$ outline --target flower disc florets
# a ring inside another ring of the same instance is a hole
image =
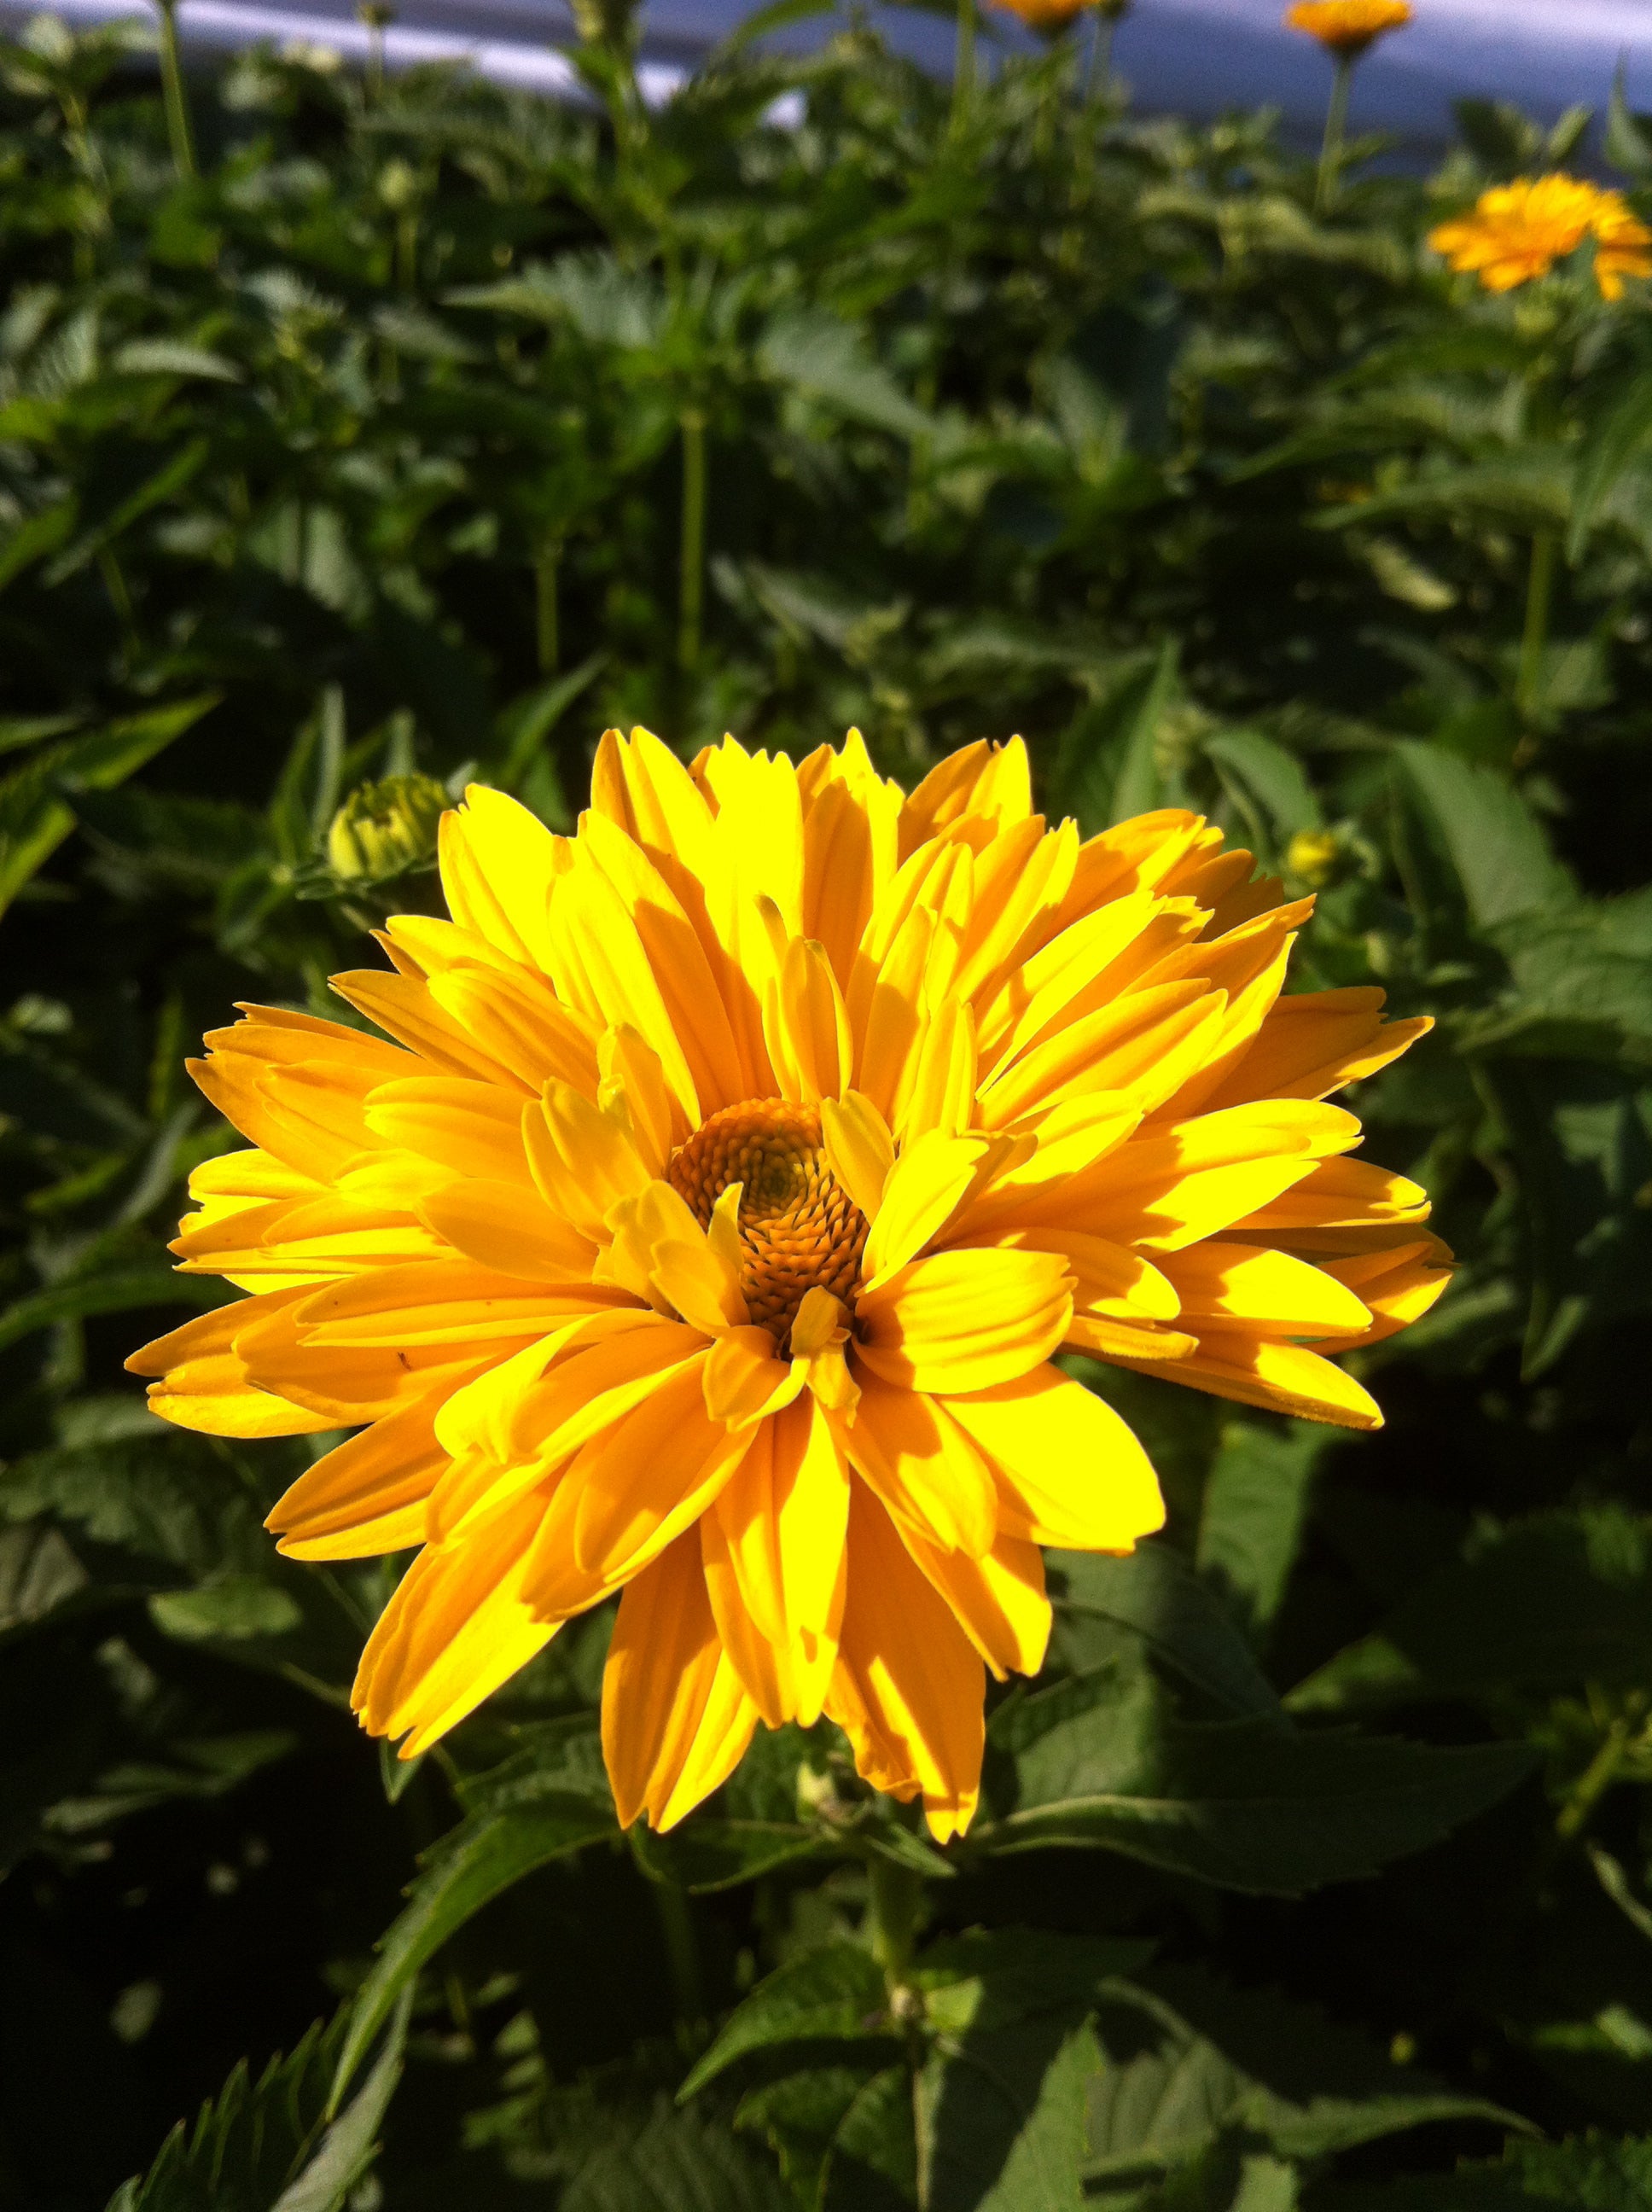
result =
[[[754,1325],[768,1328],[786,1350],[793,1322],[809,1289],[821,1288],[851,1306],[870,1224],[830,1171],[823,1143],[818,1108],[771,1099],[744,1102],[715,1112],[672,1156],[666,1178],[689,1203],[702,1227],[710,1227],[717,1201],[732,1185],[739,1185],[740,1285]]]

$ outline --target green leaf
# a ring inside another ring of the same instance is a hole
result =
[[[1154,1658],[1234,1714],[1278,1714],[1278,1700],[1227,1610],[1170,1545],[1150,1540],[1126,1556],[1052,1552],[1046,1558],[1057,1610],[1056,1648],[1064,1664],[1080,1673],[1109,1655],[1085,1636],[1086,1624],[1095,1620],[1140,1636]]]
[[[1296,831],[1321,826],[1321,809],[1298,759],[1281,744],[1259,732],[1244,729],[1218,732],[1203,740],[1203,750],[1217,765],[1230,792],[1249,821],[1264,854],[1279,854]]]
[[[738,1887],[783,1866],[819,1855],[829,1844],[815,1831],[794,1823],[720,1820],[701,1815],[662,1838],[646,1828],[635,1832],[633,1848],[646,1873],[695,1893],[708,1893]]]
[[[692,2112],[661,2111],[628,2139],[604,2145],[583,2162],[558,2200],[559,2212],[787,2212],[794,2203],[773,2168],[723,2129]]]
[[[823,404],[846,416],[908,440],[925,436],[933,427],[930,416],[905,394],[891,373],[872,357],[861,331],[823,308],[787,309],[771,321],[756,349],[757,364],[766,376],[811,401]]]
[[[100,1315],[181,1305],[203,1312],[222,1304],[222,1285],[216,1280],[184,1276],[161,1267],[131,1267],[58,1284],[18,1300],[0,1311],[0,1347],[15,1343],[46,1327]]]
[[[1426,1580],[1376,1632],[1349,1646],[1297,1686],[1286,1700],[1293,1711],[1339,1713],[1442,1698],[1500,1700],[1512,1691],[1559,1692],[1592,1682],[1632,1688],[1652,1679],[1652,1520],[1613,1504],[1549,1513],[1479,1534],[1472,1556]]]
[[[1200,1967],[1159,1967],[1105,1994],[1096,2022],[1104,2062],[1087,2083],[1088,2174],[1096,2181],[1152,2168],[1169,2172],[1227,2137],[1294,2160],[1319,2160],[1380,2138],[1441,2121],[1479,2120],[1500,2128],[1521,2124],[1495,2105],[1455,2094],[1425,2074],[1395,2065],[1388,2050],[1308,2005],[1271,1991],[1240,1990]]]
[[[1524,1746],[1488,1745],[1449,1749],[1339,1732],[1297,1732],[1264,1717],[1204,1724],[1175,1720],[1151,1684],[1103,1668],[1008,1705],[993,1723],[992,1741],[1014,1770],[1014,1805],[971,1832],[971,1849],[992,1854],[1054,1846],[1108,1848],[1172,1872],[1251,1893],[1286,1895],[1370,1873],[1391,1859],[1424,1848],[1500,1800],[1529,1772],[1533,1759]]]
[[[81,789],[107,790],[120,783],[187,730],[216,703],[219,694],[214,693],[119,720],[39,752],[0,783],[0,914],[76,826],[72,796]]]
[[[1333,1433],[1306,1422],[1268,1423],[1236,1419],[1225,1425],[1202,1501],[1196,1557],[1199,1572],[1220,1591],[1249,1635],[1259,1639],[1278,1613],[1302,1538],[1310,1486]]]
[[[1558,2143],[1514,2143],[1497,2165],[1462,2164],[1451,2175],[1415,2176],[1383,2184],[1356,2185],[1327,2191],[1322,2199],[1327,2212],[1643,2212],[1652,2199],[1652,2138],[1610,2138],[1592,2135]]]
[[[288,2057],[274,2059],[254,2083],[244,2061],[187,2132],[181,2124],[168,2138],[147,2176],[132,2178],[112,2197],[107,2212],[338,2212],[373,2159],[377,2135],[400,2076],[409,2008],[398,2006],[382,2048],[355,2099],[330,2125],[327,2094],[347,2024],[341,2014],[326,2031],[313,2027]]]
[[[529,1874],[615,1833],[611,1808],[568,1791],[509,1810],[472,1817],[426,1856],[409,1893],[410,1902],[380,1942],[376,1961],[354,1999],[333,2079],[328,2110],[335,2111],[376,2035],[422,1966],[483,1907]]]
[[[1541,908],[1564,905],[1572,895],[1570,879],[1552,855],[1542,830],[1513,789],[1499,777],[1436,748],[1405,741],[1394,751],[1413,790],[1437,829],[1462,887],[1470,915],[1476,926],[1489,930]]]
[[[805,2042],[886,2043],[894,2033],[887,2017],[887,1998],[883,1974],[865,1949],[839,1942],[807,1951],[769,1976],[743,2002],[681,2086],[679,2100],[693,2098],[742,2057],[782,2045]]]

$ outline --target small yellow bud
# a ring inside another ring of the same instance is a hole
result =
[[[327,836],[327,860],[335,877],[345,882],[379,881],[434,856],[439,818],[449,802],[443,787],[431,776],[417,774],[391,777],[356,787],[336,813]]]
[[[1301,831],[1291,837],[1285,859],[1288,872],[1313,889],[1319,889],[1330,883],[1338,872],[1341,856],[1340,842],[1333,831]]]

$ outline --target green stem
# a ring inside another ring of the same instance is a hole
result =
[[[1093,100],[1107,105],[1113,97],[1113,49],[1117,18],[1097,13],[1081,91],[1081,101],[1087,106]]]
[[[1336,198],[1344,151],[1354,57],[1347,52],[1337,57],[1333,88],[1328,103],[1316,185],[1315,213],[1321,216],[1329,214]]]
[[[683,491],[679,591],[678,666],[686,673],[693,671],[700,657],[706,529],[706,416],[700,410],[689,408],[681,416],[683,443]]]
[[[1529,724],[1536,720],[1542,690],[1543,662],[1546,650],[1558,540],[1556,532],[1540,530],[1533,539],[1517,685],[1517,703],[1521,717]]]
[[[683,2021],[695,2021],[705,2014],[698,1949],[687,1894],[680,1886],[654,1879],[648,1883],[660,1922],[677,2016]]]
[[[1614,1719],[1588,1767],[1574,1786],[1556,1820],[1555,1832],[1559,1842],[1574,1841],[1589,1820],[1601,1797],[1617,1779],[1643,1711],[1644,1700],[1631,1703],[1630,1709]]]
[[[160,53],[165,113],[174,167],[179,179],[192,179],[197,173],[191,125],[181,68],[176,24],[177,0],[156,0],[161,25]]]
[[[923,1893],[923,1878],[919,1872],[880,1856],[872,1856],[867,1863],[869,1891],[868,1924],[872,1955],[884,1972],[891,1994],[904,1985],[914,1956]]]
[[[961,131],[973,101],[975,74],[976,15],[977,0],[957,0],[955,61],[951,125],[953,133]]]
[[[542,546],[535,563],[537,651],[540,673],[549,676],[557,671],[560,657],[559,622],[559,569],[561,552],[560,540],[550,539]]]

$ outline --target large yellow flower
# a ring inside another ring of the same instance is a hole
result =
[[[1336,54],[1357,58],[1381,37],[1411,22],[1413,15],[1408,0],[1297,0],[1284,17],[1286,26],[1306,33]]]
[[[727,741],[687,767],[641,731],[602,741],[590,811],[566,839],[485,787],[443,818],[440,858],[451,921],[398,915],[381,939],[393,969],[343,975],[334,988],[396,1043],[301,1013],[253,1007],[193,1070],[205,1093],[254,1145],[198,1169],[177,1249],[187,1271],[221,1273],[252,1295],[186,1324],[134,1357],[157,1413],[184,1425],[244,1438],[361,1426],[297,1481],[270,1518],[289,1555],[322,1560],[420,1548],[367,1646],[354,1697],[366,1727],[422,1750],[535,1655],[569,1618],[623,1591],[604,1686],[603,1735],[620,1819],[670,1826],[729,1775],[759,1722],[836,1720],[872,1784],[923,1805],[939,1838],[969,1822],[982,1758],[983,1673],[1036,1672],[1050,1627],[1040,1545],[1127,1552],[1163,1516],[1152,1468],[1121,1417],[1052,1362],[1065,1346],[1253,1405],[1367,1429],[1380,1413],[1327,1354],[1385,1336],[1430,1304],[1446,1278],[1419,1188],[1350,1158],[1360,1125],[1324,1095],[1393,1059],[1427,1023],[1381,1024],[1376,989],[1278,996],[1294,931],[1308,914],[1192,814],[1146,815],[1089,841],[1033,813],[1024,748],[974,745],[940,764],[908,799],[876,773],[858,734],[796,766]]]
[[[1448,258],[1455,272],[1476,272],[1484,289],[1503,293],[1548,274],[1556,262],[1573,253],[1591,236],[1595,241],[1594,272],[1600,292],[1608,301],[1622,296],[1625,276],[1652,276],[1652,232],[1633,215],[1619,191],[1601,189],[1559,172],[1536,179],[1522,179],[1485,191],[1469,214],[1436,228],[1429,235],[1428,245]]]

